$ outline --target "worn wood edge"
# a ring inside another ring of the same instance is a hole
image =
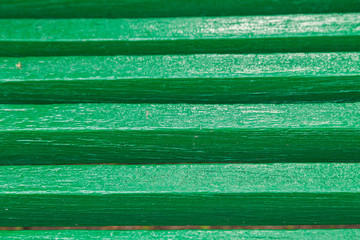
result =
[[[346,0],[342,1],[332,0],[315,0],[287,1],[285,0],[264,2],[260,0],[245,0],[241,1],[231,0],[211,0],[205,1],[198,0],[185,2],[180,0],[164,1],[166,0],[116,1],[107,1],[105,5],[103,1],[98,0],[78,1],[71,2],[63,0],[54,0],[50,2],[42,0],[34,0],[30,2],[23,0],[14,1],[2,0],[0,3],[1,18],[85,18],[97,18],[142,17],[164,17],[195,16],[258,15],[287,14],[292,13],[322,13],[345,12],[360,12],[359,0]]]
[[[335,239],[351,239],[358,238],[360,235],[359,229],[344,229],[322,230],[313,229],[311,230],[174,230],[166,231],[162,230],[146,231],[141,230],[127,231],[110,231],[99,230],[95,231],[79,230],[56,230],[40,231],[36,230],[28,231],[0,231],[0,237],[3,239],[54,239],[96,239],[100,238],[105,239],[123,239],[132,238],[153,239],[166,238],[189,239],[217,239],[221,238],[262,239],[284,239],[288,238],[295,239]]]
[[[359,119],[359,103],[325,103],[323,104],[266,104],[232,105],[170,104],[99,104],[51,105],[0,105],[0,139],[2,143],[0,147],[1,164],[62,164],[85,163],[154,163],[215,162],[358,162],[360,158]]]
[[[296,102],[354,102],[360,100],[360,54],[355,52],[347,53],[294,53],[272,54],[247,54],[243,55],[211,54],[156,56],[58,57],[0,58],[0,65],[2,72],[0,79],[0,103],[42,103],[97,102],[119,102],[140,103],[144,102],[159,103],[243,103]]]
[[[184,54],[197,53],[237,53],[292,52],[328,52],[359,51],[360,31],[358,27],[360,23],[360,13],[349,13],[347,14],[289,15],[269,16],[226,17],[176,18],[133,19],[0,19],[0,24],[3,28],[0,40],[0,56],[27,56],[104,55]]]
[[[14,166],[0,167],[0,193],[2,200],[0,204],[0,226],[95,226],[118,225],[264,225],[323,224],[354,224],[360,222],[360,209],[358,203],[360,199],[359,177],[360,168],[358,164],[276,164],[268,165],[232,164],[196,165],[187,164],[181,165],[116,166],[112,165],[88,166]]]

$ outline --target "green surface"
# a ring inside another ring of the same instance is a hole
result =
[[[227,55],[211,55],[213,54],[158,56],[114,56],[74,57],[54,57],[0,58],[0,103],[58,103],[81,102],[124,102],[175,103],[179,102],[196,103],[249,103],[284,102],[301,102],[310,101],[315,102],[334,101],[339,102],[360,101],[360,53],[302,53]]]
[[[355,224],[360,222],[360,164],[300,164],[293,163],[289,164],[217,164],[145,165],[53,166],[0,166],[0,226],[80,226],[123,225],[277,225],[310,224]]]
[[[169,18],[145,19],[9,19],[0,19],[1,30],[0,35],[0,56],[33,56],[80,55],[159,54],[219,53],[254,53],[277,52],[320,52],[343,51],[360,51],[360,13],[350,13],[348,14],[302,15],[267,16],[223,17]]]
[[[55,164],[78,163],[139,163],[212,162],[358,162],[360,158],[360,103],[329,103],[325,104],[280,104],[218,105],[158,104],[86,104],[64,105],[0,105],[0,150],[1,164]]]
[[[163,231],[159,230],[151,231],[143,231],[139,230],[133,231],[88,231],[84,230],[48,231],[0,231],[0,237],[3,239],[81,239],[87,240],[88,239],[167,239],[270,239],[297,239],[302,240],[306,239],[311,240],[317,239],[321,240],[326,239],[332,239],[336,240],[341,239],[347,239],[352,240],[360,237],[360,231],[357,229],[335,229],[331,230],[183,230]]]
[[[286,14],[289,13],[317,13],[340,12],[353,12],[360,11],[360,2],[357,0],[256,0],[193,0],[191,1],[177,0],[81,0],[0,0],[0,17],[5,18],[55,18],[88,17],[110,18],[117,17],[171,17],[175,16],[232,15]]]
[[[360,0],[103,0],[0,0],[0,226],[98,226],[121,225],[310,225],[360,224],[360,102],[360,86]],[[188,230],[184,231],[0,231],[0,239],[107,239],[120,238],[169,239],[173,238],[222,239],[257,238],[338,239],[359,239],[359,230],[302,230],[298,231],[222,230],[209,231]],[[187,163],[173,165],[100,165],[106,163]],[[99,165],[54,165],[87,163]]]

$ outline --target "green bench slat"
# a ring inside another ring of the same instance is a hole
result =
[[[242,103],[291,102],[360,101],[360,53],[352,53],[293,53],[271,54],[223,55],[201,54],[197,55],[169,56],[105,56],[83,57],[54,57],[0,58],[0,103],[58,103],[81,102],[127,102],[174,103],[178,102],[199,103]]]
[[[230,105],[148,104],[95,104],[55,105],[0,105],[0,164],[56,164],[79,163],[134,163],[221,162],[358,162],[360,158],[360,103],[326,103],[324,104],[264,104]]]
[[[220,53],[254,53],[277,52],[320,52],[343,51],[360,51],[360,13],[351,13],[347,14],[299,15],[265,16],[231,17],[143,19],[39,19],[0,19],[2,30],[0,37],[0,55],[5,56],[81,55],[157,54]]]
[[[0,0],[0,6],[1,18],[57,18],[88,17],[96,18],[139,17],[162,17],[220,15],[249,15],[299,13],[355,12],[360,11],[360,2],[357,0],[345,0],[341,1],[335,0],[280,0],[276,1],[272,0],[265,1],[261,0],[244,0],[240,1],[236,0],[194,0],[190,1],[176,0],[109,0],[105,1],[101,0],[79,0],[75,1],[61,0],[34,0],[30,1],[26,0]]]
[[[292,164],[189,164],[167,165],[107,165],[21,166],[0,166],[0,226],[90,226],[135,225],[275,225],[322,224],[357,224],[360,220],[360,165],[335,163],[317,164]]]
[[[92,239],[166,239],[245,239],[287,239],[312,240],[328,240],[332,239],[336,240],[341,239],[347,239],[352,240],[360,237],[360,229],[342,229],[320,230],[314,229],[312,230],[173,230],[168,231],[160,230],[146,231],[142,230],[128,231],[97,231],[75,230],[64,230],[60,231],[56,230],[44,231],[0,231],[0,235],[1,239],[66,239],[85,239],[83,240]]]

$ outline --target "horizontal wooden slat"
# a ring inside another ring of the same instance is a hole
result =
[[[133,231],[97,231],[75,230],[67,230],[57,231],[53,230],[49,231],[0,231],[0,237],[3,239],[73,239],[134,239],[136,238],[147,239],[205,239],[282,239],[317,240],[315,239],[323,240],[332,239],[336,240],[341,239],[347,239],[352,240],[360,237],[360,231],[357,229],[342,229],[320,230],[314,229],[312,230],[180,230],[166,231],[162,230],[148,231],[139,230]]]
[[[0,164],[30,164],[109,163],[209,162],[312,162],[316,161],[327,162],[358,162],[360,158],[360,120],[359,103],[329,104],[292,104],[214,105],[162,104],[89,104],[67,105],[0,105]]]
[[[80,55],[154,54],[215,53],[296,52],[353,51],[360,51],[360,13],[351,13],[347,14],[301,15],[230,17],[142,19],[61,19],[47,20],[31,19],[4,19],[0,20],[2,28],[0,36],[0,55],[5,56]]]
[[[190,1],[176,0],[124,0],[120,1],[114,0],[86,0],[73,1],[63,0],[34,0],[30,1],[24,0],[0,0],[0,17],[5,18],[51,18],[92,17],[101,18],[108,17],[112,18],[116,17],[171,17],[178,16],[229,15],[250,15],[273,14],[300,13],[312,13],[353,12],[360,11],[360,2],[357,0],[345,0],[341,1],[335,0],[280,0],[276,1],[250,0],[244,0],[240,1],[234,0],[194,0]]]
[[[56,166],[0,166],[0,226],[84,226],[117,225],[281,225],[304,224],[354,224],[360,222],[360,164],[299,164],[217,164],[142,165]]]
[[[217,55],[149,56],[73,57],[0,58],[0,103],[55,103],[78,102],[142,102],[174,103],[178,102],[199,103],[242,103],[287,102],[360,101],[360,53],[286,53],[278,54]]]

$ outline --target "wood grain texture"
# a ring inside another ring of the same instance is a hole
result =
[[[0,173],[0,226],[95,226],[118,225],[281,225],[314,224],[354,224],[360,222],[360,164],[298,164],[291,164],[213,164],[150,165],[144,166],[139,165],[57,166],[0,166]]]
[[[135,56],[53,57],[0,58],[0,103],[70,103],[83,102],[172,103],[239,103],[322,102],[326,101],[339,102],[360,101],[360,53],[299,53],[267,54],[225,55],[210,54],[158,56]]]
[[[1,164],[57,164],[80,163],[150,163],[201,162],[358,162],[360,158],[360,110],[360,103],[329,104],[292,104],[214,105],[162,104],[88,104],[66,105],[0,105],[0,150]]]
[[[0,235],[1,239],[54,239],[80,240],[95,239],[179,239],[252,239],[280,239],[319,240],[330,240],[347,239],[352,240],[360,237],[360,233],[358,229],[343,229],[319,230],[313,229],[315,230],[184,230],[162,231],[164,230],[146,231],[139,230],[131,231],[97,231],[75,230],[69,230],[57,231],[53,230],[47,231],[0,231]]]
[[[174,0],[105,0],[34,0],[30,1],[24,0],[0,0],[0,17],[5,18],[72,18],[76,17],[107,18],[130,17],[165,17],[188,16],[201,16],[208,15],[212,16],[227,15],[264,15],[295,13],[321,13],[344,12],[355,12],[360,11],[360,2],[357,0],[345,0],[341,1],[335,0],[254,0],[244,0],[240,1],[234,0],[194,0],[190,1]]]
[[[321,52],[344,51],[360,51],[360,13],[350,13],[348,14],[295,15],[269,16],[223,17],[132,19],[4,19],[0,20],[2,28],[0,36],[0,56],[35,56],[78,55],[161,54],[218,53],[254,53],[277,52]]]

